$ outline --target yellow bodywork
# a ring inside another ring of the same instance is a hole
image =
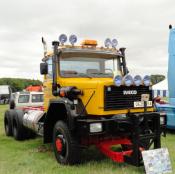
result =
[[[93,115],[105,115],[124,114],[130,112],[144,112],[144,110],[143,108],[139,109],[132,109],[128,110],[126,109],[122,110],[118,110],[104,111],[104,86],[109,86],[114,84],[113,79],[111,78],[63,78],[59,77],[58,80],[60,85],[63,86],[75,86],[79,89],[83,91],[83,95],[81,96],[80,97],[84,105],[85,106],[93,93],[94,93],[93,97],[92,98],[87,106],[86,110],[88,114]],[[49,102],[51,99],[55,98],[52,94],[52,81],[49,79],[45,79],[44,86],[44,106],[46,110],[47,110]],[[148,108],[147,111],[154,111],[154,109],[152,108]]]
[[[91,115],[104,116],[108,116],[118,114],[125,114],[129,112],[133,113],[138,112],[144,112],[144,108],[130,109],[114,110],[108,111],[104,111],[104,86],[107,86],[114,85],[114,81],[113,78],[91,78],[85,77],[87,78],[82,77],[74,78],[60,77],[58,73],[57,76],[57,81],[61,87],[72,86],[74,86],[83,91],[83,95],[79,96],[85,106],[89,100],[93,93],[95,93],[94,94],[86,108],[87,113]],[[47,75],[45,75],[44,80],[44,107],[46,112],[47,110],[49,105],[49,101],[52,99],[57,98],[52,95],[52,79],[47,77]],[[151,112],[154,111],[154,108],[147,108],[147,111]],[[53,54],[52,52],[48,52],[47,56],[52,56]],[[63,46],[63,50],[65,48],[73,48],[70,46]],[[96,50],[105,50],[105,48],[96,48]],[[114,49],[110,50],[115,52],[118,50]],[[82,47],[78,46],[80,47],[75,47],[81,49]]]

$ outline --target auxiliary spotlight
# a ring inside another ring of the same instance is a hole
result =
[[[127,86],[131,86],[133,83],[133,79],[131,75],[126,75],[124,78],[124,84]]]
[[[65,34],[61,34],[59,37],[59,42],[63,45],[67,40],[67,36]]]
[[[151,83],[151,77],[149,75],[145,75],[143,79],[143,82],[145,86],[149,86]]]
[[[119,87],[120,85],[121,87],[122,81],[122,77],[119,75],[117,75],[114,79],[115,85]]]
[[[112,47],[112,43],[110,39],[108,38],[107,38],[104,43],[105,45],[105,47],[109,48],[111,45]]]
[[[115,48],[117,48],[115,47],[119,44],[118,43],[117,39],[113,39],[112,42],[112,47]]]
[[[140,86],[142,82],[142,79],[140,75],[136,75],[134,78],[134,83],[136,86]]]
[[[75,35],[71,35],[69,38],[69,43],[70,41],[71,45],[74,45],[77,41],[77,36]]]

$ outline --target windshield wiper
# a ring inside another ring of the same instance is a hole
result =
[[[87,74],[82,73],[78,73],[77,76],[84,77],[92,78],[93,77]]]
[[[99,72],[95,72],[90,74],[99,75],[112,76],[112,73],[105,73]]]

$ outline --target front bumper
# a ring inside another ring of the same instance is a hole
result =
[[[116,115],[109,117],[97,117],[93,116],[85,117],[79,117],[76,121],[77,126],[76,127],[80,135],[86,135],[90,136],[98,134],[99,135],[108,135],[119,136],[120,134],[125,135],[131,135],[134,130],[133,129],[134,125],[137,124],[140,130],[141,135],[146,133],[144,132],[154,132],[158,129],[160,133],[165,132],[166,126],[166,115],[162,115],[158,112],[149,112],[145,113],[130,113],[126,115]],[[102,130],[98,132],[99,131],[95,132],[90,131],[91,129],[91,125],[94,124],[98,124],[99,122],[102,126]],[[160,123],[160,118],[164,117],[164,123]]]
[[[101,145],[105,144],[106,140],[109,142],[112,141],[117,138],[121,141],[125,139],[128,139],[131,143],[132,144],[128,144],[132,153],[130,156],[126,155],[127,156],[123,156],[124,162],[126,162],[136,166],[140,166],[142,164],[141,149],[144,150],[148,150],[153,144],[153,148],[156,149],[161,147],[161,139],[160,137],[162,132],[165,132],[165,124],[161,125],[160,124],[160,113],[156,112],[148,112],[146,113],[131,113],[127,115],[124,117],[118,115],[112,116],[109,118],[98,118],[94,119],[88,118],[87,117],[82,119],[82,118],[77,119],[78,129],[79,136],[83,139],[84,144],[88,145],[95,144],[98,148],[98,144],[102,144]],[[94,123],[101,123],[102,125],[102,131],[94,133],[90,132],[90,125]]]

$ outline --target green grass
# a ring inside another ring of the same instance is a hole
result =
[[[4,112],[7,108],[7,106],[2,106],[1,104],[0,109],[0,174],[43,174],[74,174],[134,174],[140,174],[144,173],[144,168],[139,166],[139,168],[126,164],[118,164],[105,157],[98,152],[95,148],[92,148],[83,153],[84,162],[80,165],[76,166],[63,166],[58,164],[55,159],[54,155],[52,151],[51,145],[43,145],[42,138],[38,138],[31,140],[24,141],[20,142],[16,141],[11,137],[6,137],[4,132],[3,119]],[[175,166],[175,133],[169,133],[166,138],[162,138],[162,146],[168,148],[169,150],[172,166]]]

